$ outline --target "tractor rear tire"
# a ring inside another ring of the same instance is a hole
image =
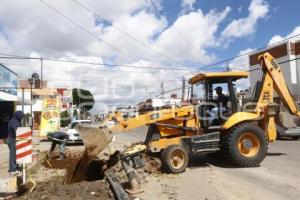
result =
[[[242,123],[233,127],[229,132],[224,134],[221,138],[222,138],[221,144],[221,148],[226,157],[237,167],[254,167],[258,166],[262,162],[265,157],[267,153],[267,140],[266,136],[261,128],[257,126],[252,123]]]
[[[161,154],[161,159],[162,167],[166,172],[173,173],[179,173],[184,172],[187,166],[189,161],[189,157],[187,152],[185,148],[183,146],[179,145],[170,145],[170,146],[163,150]]]

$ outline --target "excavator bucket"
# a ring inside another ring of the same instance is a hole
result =
[[[75,128],[79,133],[82,138],[85,148],[83,154],[80,158],[75,164],[68,167],[67,170],[66,174],[65,183],[69,183],[81,181],[86,179],[87,170],[90,163],[93,160],[107,147],[112,140],[112,133],[106,127],[90,126],[82,125],[78,124]]]
[[[82,125],[78,124],[75,128],[79,133],[83,141],[87,155],[90,157],[95,157],[101,152],[105,149],[112,140],[113,137],[111,131],[106,127],[92,126]]]
[[[54,159],[49,157],[44,161],[45,166],[49,168],[62,169],[66,169],[66,174],[65,178],[64,183],[71,183],[80,181],[87,180],[87,171],[91,161],[95,160],[98,155],[107,147],[112,140],[113,137],[111,131],[105,127],[80,125],[79,123],[75,128],[79,133],[82,138],[85,148],[84,152],[79,153],[81,154],[71,152],[67,155],[65,159],[61,160]]]

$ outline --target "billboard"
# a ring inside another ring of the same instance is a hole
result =
[[[12,71],[5,66],[0,63],[0,100],[5,101],[17,101],[17,93],[18,81],[17,74]]]
[[[44,98],[43,103],[41,118],[41,123],[40,136],[45,137],[50,132],[54,132],[59,130],[60,124],[60,109],[61,103],[59,99],[45,99]]]

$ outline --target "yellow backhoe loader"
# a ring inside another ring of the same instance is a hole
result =
[[[115,132],[124,132],[147,124],[149,127],[144,144],[148,152],[156,153],[160,153],[163,167],[169,172],[178,173],[183,172],[186,168],[188,164],[190,154],[221,151],[227,160],[240,167],[251,167],[258,166],[265,157],[268,143],[273,142],[276,138],[276,130],[274,120],[276,106],[273,102],[273,96],[274,90],[280,96],[283,103],[293,115],[300,116],[300,112],[298,111],[284,79],[282,70],[273,57],[269,53],[265,53],[257,58],[261,61],[262,79],[262,83],[253,102],[240,108],[237,102],[234,85],[237,80],[248,77],[248,72],[238,71],[201,73],[191,78],[188,82],[191,84],[190,97],[190,104],[187,106],[156,110],[130,118],[125,120],[122,116],[118,114],[111,118],[114,120],[107,127],[99,129],[98,134],[93,133],[92,137],[83,127],[80,132],[86,146],[91,141],[85,139],[85,135],[93,138],[93,146],[97,145],[97,139],[105,134],[108,135],[106,131]],[[221,107],[214,99],[214,88],[221,87],[224,92],[228,92],[228,100],[227,105]],[[98,153],[108,144],[104,144],[93,153]],[[211,114],[215,111],[215,115]]]

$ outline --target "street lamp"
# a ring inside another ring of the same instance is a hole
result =
[[[40,81],[39,75],[36,73],[34,73],[30,76],[32,77],[28,79],[28,83],[30,84],[30,94],[31,108],[30,110],[31,116],[32,130],[33,128],[33,112],[32,105],[33,97],[32,93],[33,85],[34,84],[36,85],[33,87],[37,88],[36,87],[40,88],[42,86],[37,86],[36,83],[37,80],[39,84],[41,84]]]
[[[31,101],[30,106],[31,120],[31,125],[33,129],[33,118],[32,113],[33,115],[32,110],[32,89],[34,82],[34,78],[30,78],[29,77],[28,82],[30,85],[30,103]]]

